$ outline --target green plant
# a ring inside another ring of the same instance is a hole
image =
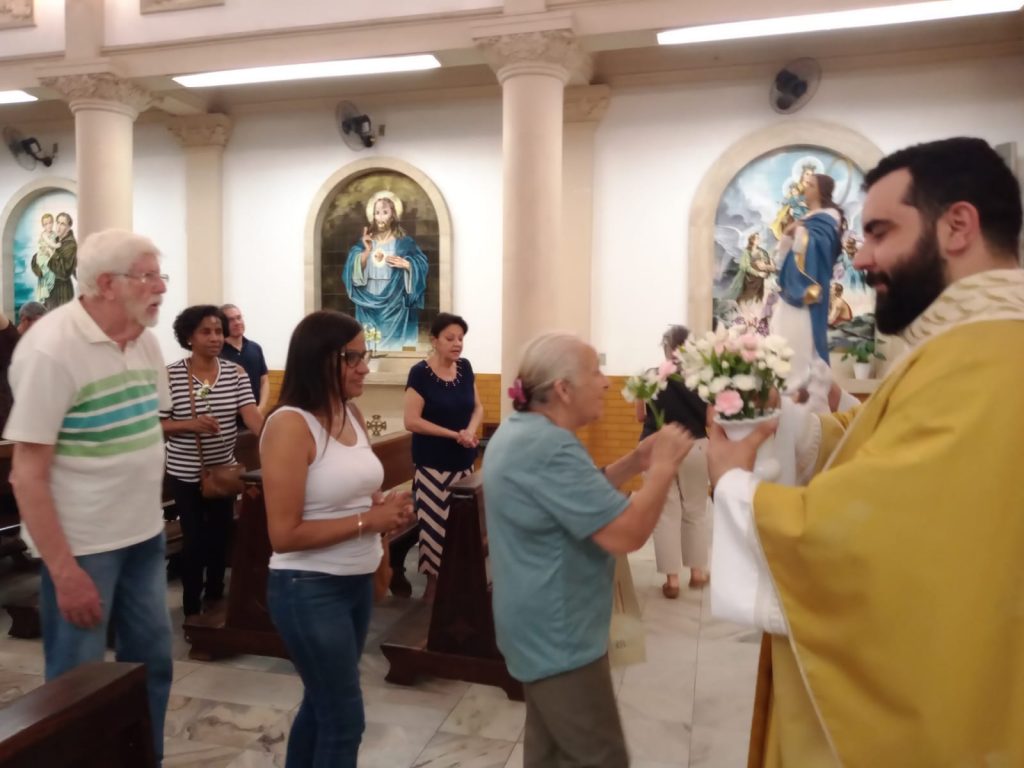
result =
[[[876,350],[876,342],[872,339],[868,339],[857,342],[844,353],[842,360],[846,360],[852,356],[857,363],[869,363],[872,357],[882,360],[886,359],[882,353]]]

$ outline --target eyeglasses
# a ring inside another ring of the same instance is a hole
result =
[[[112,275],[138,280],[144,285],[148,285],[157,281],[161,281],[165,284],[169,283],[169,275],[164,273],[149,272],[139,275],[131,273],[127,273],[119,272]]]
[[[346,364],[350,367],[356,367],[362,362],[369,359],[372,350],[365,350],[361,352],[354,350],[341,350],[339,354]]]

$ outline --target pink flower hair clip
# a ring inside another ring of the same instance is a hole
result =
[[[512,386],[507,389],[508,395],[516,405],[526,405],[528,401],[525,392],[521,378],[516,378]]]

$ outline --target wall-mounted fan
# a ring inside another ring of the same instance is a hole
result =
[[[38,140],[33,137],[24,137],[18,130],[11,126],[6,126],[2,133],[4,143],[20,165],[27,170],[32,170],[41,162],[46,168],[51,166],[57,154],[58,147],[55,143],[49,155],[44,154]]]
[[[814,58],[801,58],[790,62],[776,74],[770,89],[770,104],[775,111],[784,114],[790,114],[797,111],[806,105],[817,91],[821,78],[821,66]]]
[[[356,151],[372,147],[376,142],[378,134],[374,132],[371,118],[357,108],[355,104],[349,101],[342,101],[337,105],[335,115],[338,129],[346,145],[351,149]]]

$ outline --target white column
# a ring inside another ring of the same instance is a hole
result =
[[[573,86],[566,90],[564,106],[562,236],[561,258],[557,262],[556,283],[562,287],[558,304],[558,325],[574,332],[590,342],[592,329],[591,307],[592,278],[594,140],[596,129],[607,110],[611,92],[607,85]]]
[[[149,93],[130,81],[109,73],[67,75],[44,79],[43,84],[54,88],[67,98],[75,120],[76,160],[78,188],[78,220],[75,224],[78,240],[83,240],[91,233],[110,227],[131,229],[133,218],[133,130],[135,117],[151,103]]]
[[[502,345],[502,392],[513,381],[524,344],[540,332],[559,329],[560,304],[567,292],[580,289],[577,284],[565,284],[558,265],[562,254],[563,124],[563,103],[565,86],[571,76],[589,61],[579,50],[573,33],[565,28],[480,38],[478,42],[496,71],[503,93],[503,196]],[[511,407],[503,400],[503,414]]]
[[[167,126],[183,145],[186,162],[187,299],[189,304],[209,303],[218,305],[224,302],[223,227],[223,151],[230,137],[232,122],[224,114],[205,114],[177,118]]]

